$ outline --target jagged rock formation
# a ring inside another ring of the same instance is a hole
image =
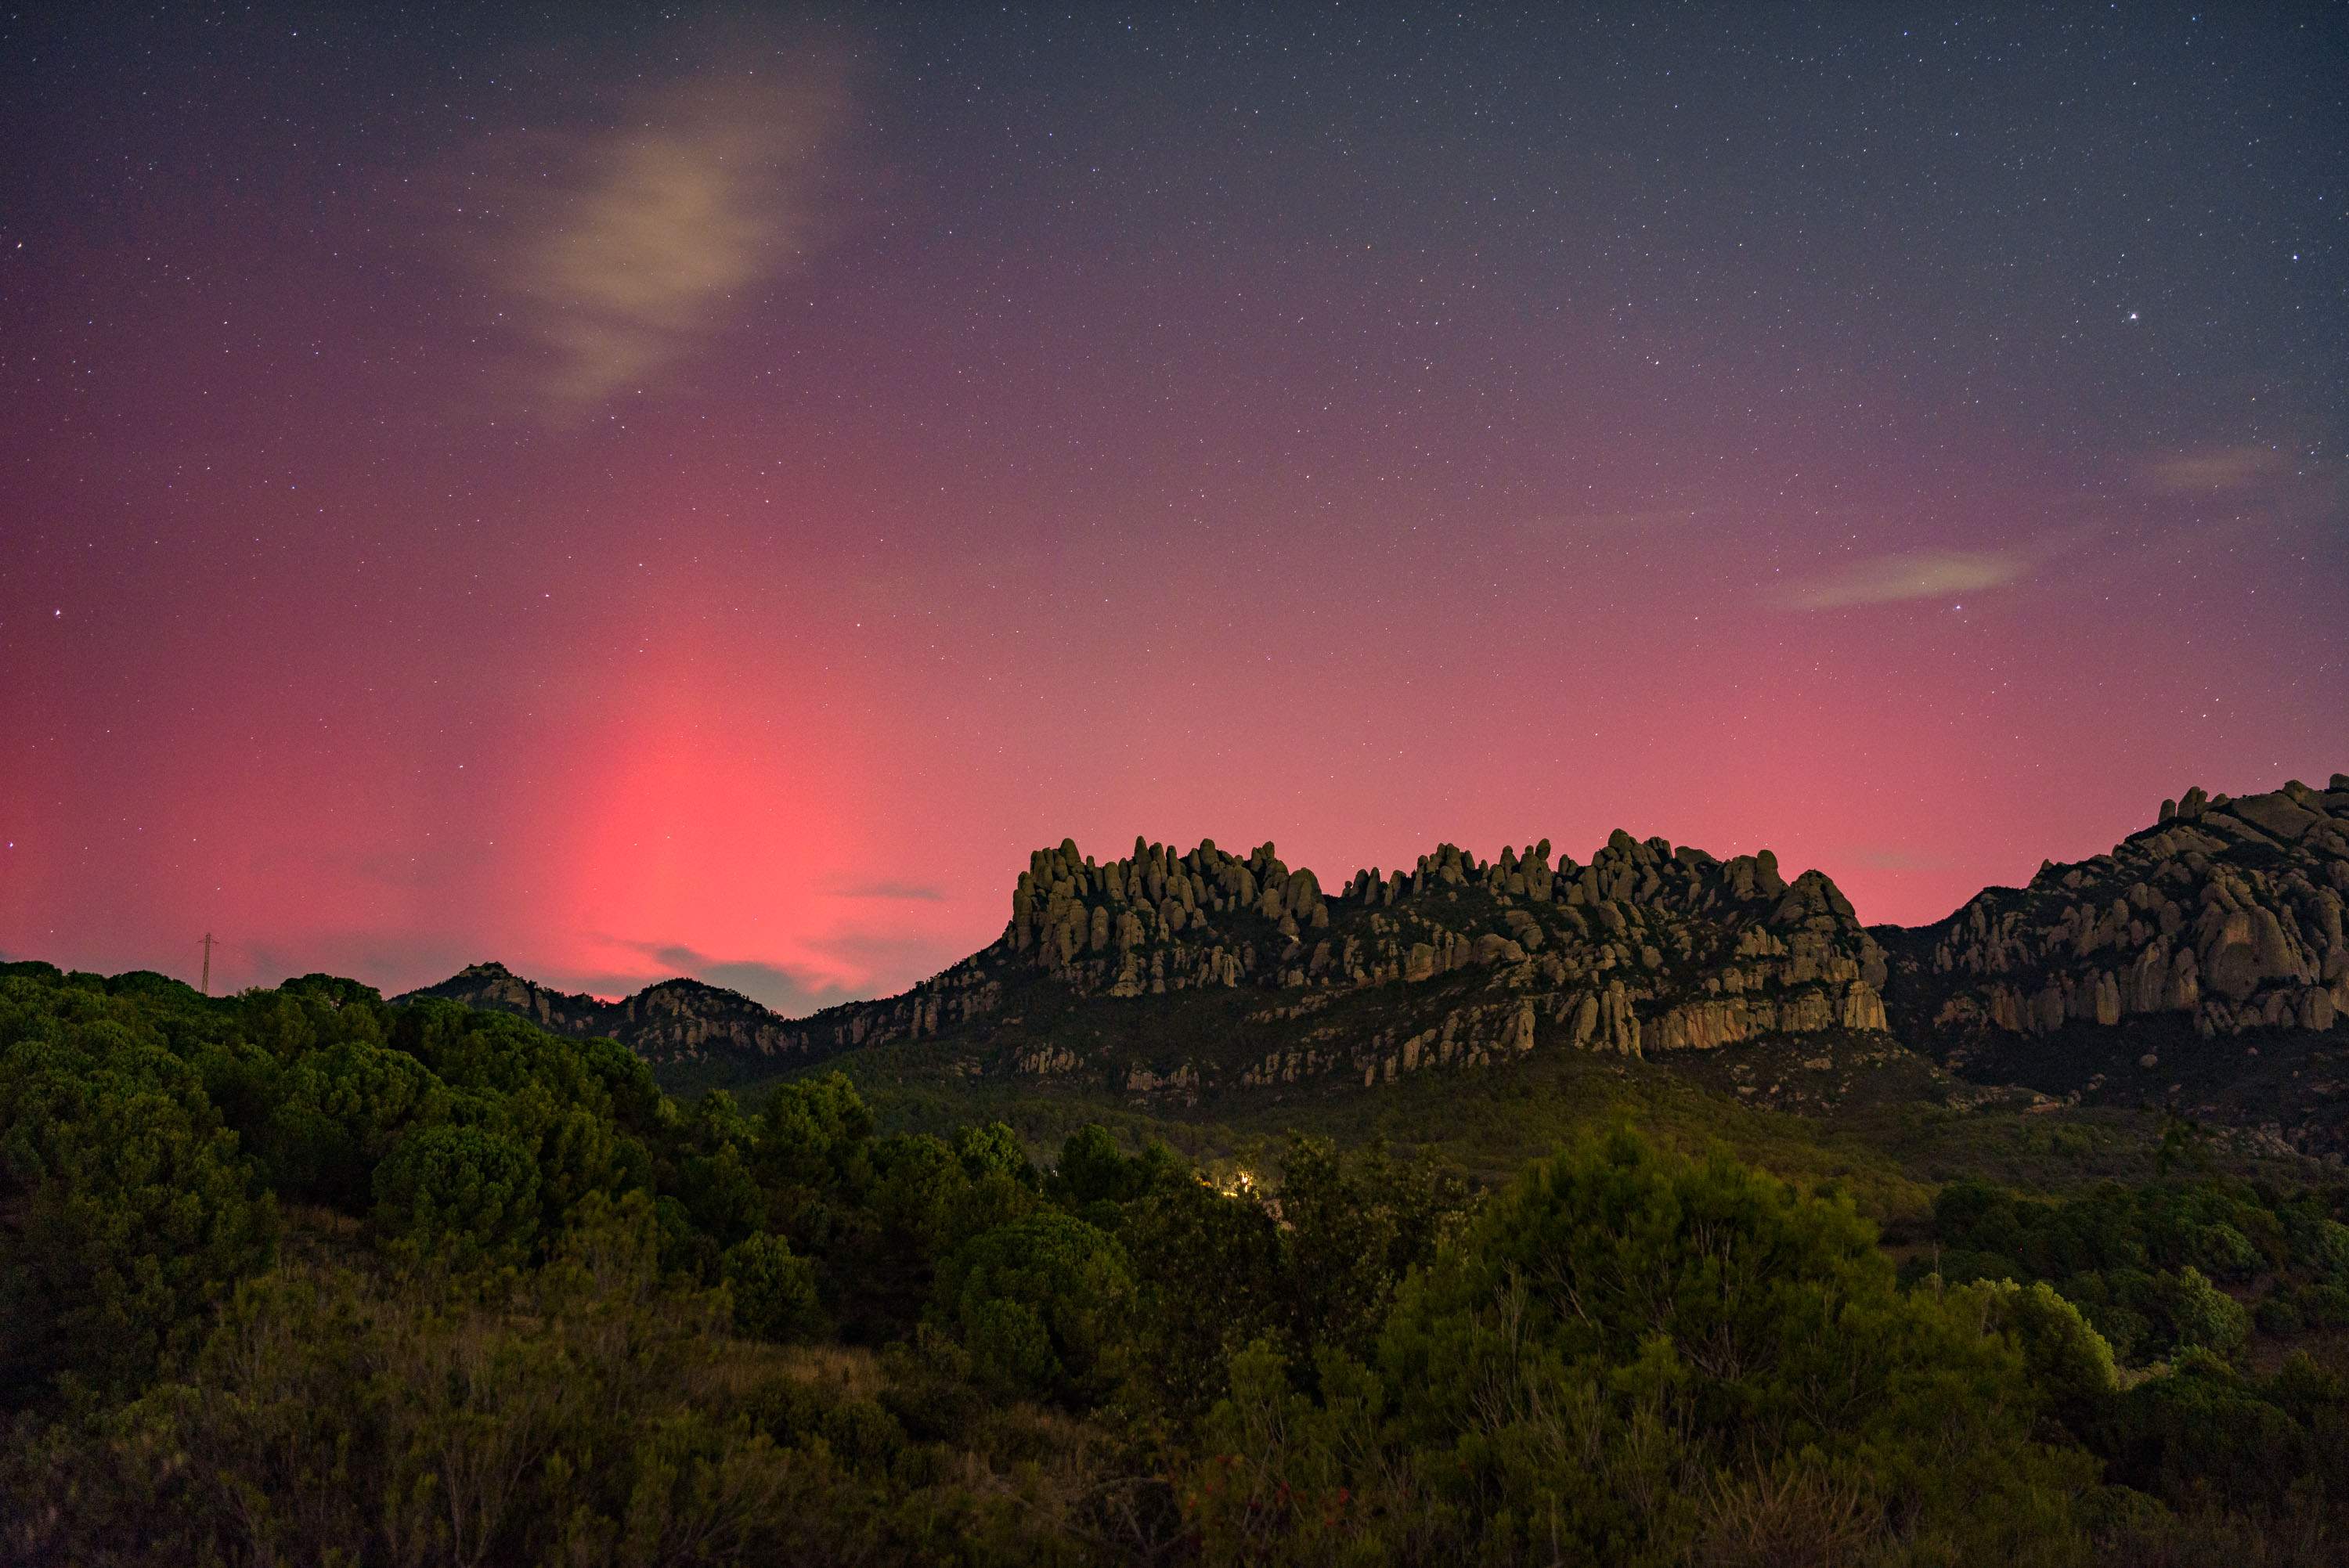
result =
[[[1268,842],[1241,859],[1206,842],[1187,855],[1138,841],[1130,858],[1097,867],[1071,843],[1034,854],[1016,890],[1007,944],[1034,966],[1085,994],[1135,995],[1206,985],[1314,988],[1412,985],[1471,968],[1487,973],[1489,987],[1519,994],[1576,1046],[1628,1050],[1713,1047],[1760,1034],[1831,1027],[1882,1027],[1883,955],[1833,883],[1814,871],[1786,884],[1769,852],[1729,861],[1617,831],[1587,866],[1549,864],[1547,841],[1483,862],[1447,843],[1407,872],[1360,871],[1332,897],[1309,870],[1288,871]],[[1530,1046],[1531,1025],[1508,1024]]]
[[[992,946],[894,999],[834,1007],[806,1021],[793,1047],[810,1055],[1019,1026],[1038,986],[1079,999],[1135,999],[1201,992],[1273,992],[1288,1000],[1244,1014],[1243,1023],[1280,1037],[1264,1054],[1220,1063],[1193,1059],[1128,1068],[1118,1081],[1136,1093],[1291,1082],[1329,1074],[1359,1075],[1366,1084],[1422,1068],[1499,1060],[1543,1043],[1629,1053],[1715,1047],[1769,1034],[1883,1028],[1884,954],[1829,880],[1812,871],[1787,883],[1769,852],[1728,860],[1618,831],[1587,865],[1551,857],[1547,841],[1485,862],[1447,843],[1404,871],[1361,870],[1331,892],[1310,870],[1288,868],[1270,843],[1237,856],[1207,841],[1186,852],[1138,839],[1127,858],[1098,864],[1070,841],[1035,852],[1014,889],[1007,930]],[[1064,1041],[1021,1037],[1006,1061],[1017,1072],[1069,1074],[1097,1065]],[[1335,1004],[1376,994],[1379,1016]]]
[[[885,1047],[918,1073],[1025,1075],[1175,1101],[1324,1081],[1371,1085],[1417,1071],[1501,1062],[1541,1047],[1665,1057],[1757,1041],[1849,1097],[1848,1063],[1920,1062],[1904,1045],[1979,1081],[2069,1097],[2186,1106],[2194,1116],[2264,1127],[2283,1145],[2334,1149],[2349,1135],[2348,776],[2320,791],[2300,784],[2237,800],[2192,789],[2107,856],[2042,870],[2025,889],[1990,888],[1931,927],[1864,929],[1834,883],[1815,871],[1786,882],[1768,851],[1728,860],[1618,831],[1583,865],[1539,842],[1485,861],[1446,843],[1402,871],[1362,870],[1330,888],[1265,844],[1239,856],[1205,841],[1187,852],[1138,839],[1127,857],[1099,864],[1069,841],[1031,854],[998,941],[901,995],[786,1020],[737,993],[677,979],[614,1003],[548,990],[488,964],[423,992],[517,1013],[565,1034],[614,1037],[657,1064],[721,1058],[757,1071]],[[1731,1062],[1699,1069],[1749,1093],[1751,1071]],[[2180,1041],[2241,1038],[2232,1054],[2171,1050]]]
[[[1727,860],[1617,831],[1585,866],[1538,843],[1485,861],[1448,843],[1393,873],[1364,869],[1329,892],[1310,870],[1288,868],[1268,842],[1240,857],[1206,841],[1187,853],[1137,839],[1131,856],[1098,864],[1069,842],[1034,853],[1012,892],[1010,918],[997,943],[896,997],[837,1006],[788,1022],[732,992],[676,980],[614,1004],[545,990],[494,965],[478,965],[425,993],[513,1011],[574,1036],[612,1035],[656,1062],[727,1054],[813,1060],[864,1047],[950,1038],[981,1049],[1003,1071],[1102,1076],[1130,1092],[1192,1098],[1206,1090],[1340,1076],[1371,1083],[1425,1068],[1491,1063],[1546,1045],[1631,1054],[1708,1048],[1765,1036],[1884,1028],[1885,954],[1830,880],[1813,871],[1787,882],[1769,852]],[[1192,994],[1256,998],[1207,1048],[1174,1054],[1147,1043],[1168,1033],[1164,1005],[1131,1014],[1142,1056],[1082,1048],[1037,1021],[1072,1004],[1135,1004]]]
[[[2072,865],[2044,864],[2025,889],[1989,888],[1935,926],[1876,933],[1897,955],[1892,997],[1905,1033],[2049,1035],[2074,1024],[2115,1026],[2160,1015],[2188,1020],[2203,1038],[2230,1037],[2255,1029],[2330,1030],[2349,1013],[2349,942],[2344,942],[2344,904],[2349,898],[2349,776],[2335,774],[2322,792],[2294,780],[2275,792],[2236,799],[2194,789],[2160,805],[2158,821],[2103,855]]]
[[[654,1063],[687,1061],[711,1056],[775,1057],[797,1049],[795,1026],[757,1002],[736,992],[684,978],[665,981],[614,1003],[590,995],[559,992],[516,975],[499,963],[472,965],[450,979],[395,999],[434,996],[523,1016],[553,1032],[585,1038],[611,1037]]]

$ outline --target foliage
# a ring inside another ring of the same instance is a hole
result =
[[[376,1171],[377,1214],[387,1230],[463,1264],[528,1242],[535,1226],[539,1172],[531,1150],[511,1134],[477,1126],[442,1125],[422,1130],[403,1140]]]
[[[1909,1563],[2336,1561],[2349,1483],[2349,1400],[2337,1367],[2274,1347],[2349,1325],[2349,1243],[2337,1198],[2200,1176],[2042,1202],[1962,1181],[1939,1194],[1932,1249],[1899,1274],[1850,1197],[1816,1164],[1800,1190],[1732,1159],[1674,1153],[1687,1129],[1577,1142],[1478,1198],[1425,1158],[1292,1137],[1249,1179],[1211,1180],[1164,1143],[1081,1126],[1047,1160],[1005,1119],[892,1132],[838,1073],[793,1079],[749,1109],[720,1091],[679,1106],[626,1051],[434,1000],[398,1005],[327,975],[217,999],[154,975],[93,977],[22,964],[0,971],[0,1558],[114,1563],[1547,1562]]]
[[[1123,1252],[1108,1235],[1071,1214],[1040,1212],[983,1233],[961,1247],[941,1284],[980,1378],[1003,1391],[1072,1399],[1101,1389],[1109,1355],[1133,1290]]]
[[[2039,1405],[2017,1346],[1963,1304],[1899,1292],[1868,1225],[1845,1206],[1800,1197],[1780,1183],[1722,1161],[1696,1165],[1622,1134],[1535,1166],[1405,1285],[1380,1338],[1375,1369],[1325,1346],[1317,1355],[1318,1399],[1287,1389],[1262,1344],[1235,1360],[1232,1397],[1208,1420],[1224,1465],[1199,1474],[1193,1494],[1216,1555],[1231,1560],[1338,1555],[1676,1563],[1754,1524],[1746,1515],[1803,1498],[1808,1522],[1875,1551],[1904,1539],[1956,1553],[2030,1553],[2059,1562],[2075,1548],[2068,1514],[2094,1467],[2031,1437]]]
[[[1951,1282],[1996,1278],[2049,1282],[2076,1304],[2126,1360],[2147,1361],[2197,1346],[2229,1353],[2246,1343],[2254,1322],[2244,1298],[2275,1305],[2258,1317],[2278,1334],[2329,1324],[2335,1291],[2349,1284],[2349,1229],[2335,1217],[2340,1194],[2292,1192],[2234,1179],[2205,1178],[2127,1187],[2113,1182],[2055,1202],[2022,1198],[1980,1181],[1953,1181],[1935,1198],[1934,1226],[1944,1251],[1910,1266],[1911,1278],[1931,1270]]]
[[[750,1237],[728,1252],[723,1262],[724,1277],[732,1290],[733,1322],[743,1334],[781,1343],[819,1338],[824,1325],[812,1262],[792,1253],[788,1242],[779,1235],[761,1233]]]

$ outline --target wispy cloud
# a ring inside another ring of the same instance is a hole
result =
[[[2017,551],[1984,552],[1927,550],[1890,553],[1860,560],[1794,586],[1782,602],[1790,609],[1811,611],[1949,596],[1996,588],[2024,576],[2033,563],[2030,554]]]
[[[2141,488],[2163,494],[2238,492],[2268,484],[2287,473],[2292,466],[2288,456],[2270,446],[2248,443],[2207,445],[2142,460],[2132,477]]]
[[[943,902],[946,896],[943,890],[928,885],[890,881],[877,881],[830,889],[830,895],[837,898],[928,902]]]
[[[872,976],[880,989],[867,994],[887,994],[937,973],[968,954],[968,944],[951,936],[898,930],[845,930],[809,940],[808,946],[815,952],[834,954],[861,973]]]
[[[802,263],[822,245],[828,227],[819,201],[825,160],[845,122],[851,95],[840,55],[817,47],[781,60],[771,49],[733,52],[759,63],[691,73],[627,98],[609,129],[531,132],[481,150],[492,168],[485,202],[473,202],[459,251],[523,338],[512,366],[517,390],[546,423],[574,422],[616,395],[663,385],[744,309],[752,289]]]

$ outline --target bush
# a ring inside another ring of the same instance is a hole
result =
[[[2116,1403],[2095,1434],[2095,1446],[2109,1457],[2112,1479],[2178,1503],[2270,1508],[2282,1503],[2294,1480],[2309,1472],[2316,1457],[2312,1432],[2299,1419],[2207,1351],[2184,1352],[2168,1373],[2143,1380]]]
[[[300,1057],[284,1075],[281,1099],[269,1118],[261,1140],[274,1181],[281,1191],[350,1212],[359,1212],[368,1199],[374,1169],[409,1126],[446,1119],[451,1109],[450,1094],[412,1056],[375,1046],[346,1043]]]
[[[1012,1129],[999,1121],[990,1124],[962,1129],[955,1139],[954,1149],[967,1173],[975,1181],[994,1173],[1025,1182],[1032,1182],[1035,1173],[1023,1143]]]
[[[2253,1309],[2251,1319],[2260,1333],[2277,1336],[2288,1336],[2302,1332],[2305,1325],[2299,1305],[2292,1296],[2278,1293],[2261,1299]]]
[[[1950,1552],[1985,1555],[2023,1542],[2064,1540],[2065,1499],[2087,1473],[2030,1436],[2050,1394],[2034,1386],[2022,1340],[2057,1382],[2085,1390],[2103,1376],[2097,1343],[2060,1303],[1998,1292],[1945,1299],[1899,1293],[1871,1228],[1843,1203],[1802,1198],[1775,1180],[1719,1161],[1698,1166],[1622,1134],[1532,1168],[1404,1287],[1379,1350],[1385,1387],[1432,1503],[1463,1522],[1450,1550],[1501,1558],[1557,1553],[1601,1560],[1671,1558],[1709,1531],[1704,1498],[1834,1497],[1849,1488],[1850,1515]],[[2002,1324],[1988,1324],[1990,1300],[2004,1302]]]
[[[2349,1326],[2349,1288],[2337,1284],[2321,1284],[2305,1288],[2297,1295],[2296,1304],[2309,1326],[2319,1328],[2337,1328]]]
[[[2136,1361],[2197,1346],[2232,1350],[2249,1335],[2251,1318],[2228,1306],[2213,1281],[2240,1286],[2272,1275],[2271,1297],[2290,1297],[2306,1320],[2302,1291],[2331,1283],[2349,1284],[2349,1230],[2331,1216],[2339,1194],[2282,1195],[2270,1188],[2228,1178],[2208,1177],[2130,1188],[2109,1182],[2089,1192],[2055,1202],[2022,1201],[1980,1181],[1952,1181],[1935,1199],[1935,1227],[1943,1247],[1939,1272],[1950,1282],[2000,1277],[2056,1280],[2123,1357]],[[2291,1332],[2292,1310],[2281,1305],[2260,1319],[2262,1331]],[[1907,1273],[1918,1278],[1931,1265],[1913,1260]]]
[[[2155,1276],[2154,1286],[2160,1307],[2169,1325],[2173,1342],[2181,1348],[2201,1347],[2222,1353],[2240,1347],[2249,1336],[2251,1319],[2241,1305],[2218,1289],[2209,1279],[2190,1265],[2174,1274],[2165,1273]]]
[[[734,1246],[723,1257],[723,1274],[732,1291],[734,1322],[741,1333],[779,1343],[817,1338],[824,1326],[812,1262],[794,1255],[783,1237],[761,1233]]]
[[[1108,1235],[1073,1216],[1048,1212],[987,1232],[965,1246],[954,1261],[944,1286],[978,1376],[1007,1391],[1067,1398],[1101,1390],[1108,1377],[1107,1357],[1134,1289],[1122,1251]]]
[[[425,1129],[403,1139],[378,1170],[374,1183],[378,1224],[388,1233],[441,1252],[445,1260],[457,1264],[526,1244],[537,1228],[538,1171],[530,1150],[512,1136],[479,1126],[441,1125]]]
[[[2242,1233],[2230,1224],[2214,1223],[2200,1227],[2196,1237],[2197,1264],[2209,1275],[2219,1280],[2240,1281],[2251,1277],[2264,1263],[2260,1252]]]
[[[2119,1389],[2120,1378],[2112,1348],[2075,1305],[2043,1281],[2026,1286],[2002,1281],[1975,1284],[1958,1294],[1956,1299],[1969,1310],[1979,1310],[1984,1328],[2004,1336],[2021,1350],[2026,1378],[2061,1432],[2054,1435],[2069,1439],[2087,1431]]]
[[[2301,1203],[2285,1212],[2285,1226],[2292,1254],[2313,1283],[2336,1286],[2349,1286],[2349,1227]]]

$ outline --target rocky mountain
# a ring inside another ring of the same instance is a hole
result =
[[[1069,842],[1033,853],[1015,889],[1004,934],[987,948],[895,998],[845,1005],[790,1023],[732,993],[677,980],[615,1004],[546,991],[494,965],[479,965],[425,993],[517,1012],[567,1033],[614,1036],[658,1063],[750,1052],[785,1065],[874,1046],[952,1039],[977,1070],[1100,1076],[1128,1089],[1193,1095],[1214,1088],[1334,1076],[1372,1080],[1429,1067],[1484,1063],[1545,1044],[1630,1053],[1708,1048],[1763,1036],[1884,1028],[1885,954],[1828,878],[1813,871],[1786,882],[1769,852],[1728,860],[1618,831],[1584,865],[1539,843],[1486,861],[1447,843],[1403,871],[1362,870],[1328,892],[1310,870],[1287,867],[1269,842],[1241,857],[1206,841],[1187,852],[1138,840],[1130,856],[1099,864]]]
[[[2044,865],[2026,888],[1987,888],[1942,922],[1927,927],[1874,933],[1897,955],[1893,1002],[1905,1028],[1917,1033],[2049,1035],[2073,1023],[2115,1029],[2150,1016],[2186,1022],[2204,1039],[2265,1030],[2328,1031],[2349,1009],[2349,941],[2344,937],[2344,900],[2349,897],[2349,776],[2336,774],[2322,792],[2294,780],[2273,793],[2235,799],[2194,789],[2161,804],[2157,822],[2088,861]]]
[[[1538,1042],[1625,1052],[1711,1047],[1764,1034],[1882,1026],[1883,954],[1831,882],[1814,872],[1787,883],[1769,853],[1729,860],[1617,831],[1587,865],[1550,858],[1547,841],[1485,861],[1446,843],[1406,871],[1363,870],[1327,892],[1310,870],[1288,868],[1268,842],[1240,857],[1206,841],[1188,853],[1138,840],[1130,856],[1099,865],[1069,842],[1033,853],[1013,892],[1010,922],[996,944],[892,1002],[841,1007],[810,1020],[812,1051],[930,1036],[1003,1020],[1019,993],[1046,985],[1071,998],[1143,998],[1221,989],[1281,996],[1280,1015],[1302,1024],[1292,1044],[1236,1065],[1240,1082],[1341,1073],[1375,1077],[1531,1049]],[[1338,1003],[1375,995],[1389,1021],[1368,1028]],[[1063,1053],[1020,1052],[1013,1059],[1028,1071],[1073,1070]],[[1211,1065],[1190,1060],[1178,1069],[1213,1078]]]
[[[1933,926],[1864,928],[1835,884],[1815,870],[1787,881],[1768,851],[1728,860],[1618,831],[1583,864],[1540,842],[1486,861],[1445,843],[1404,870],[1364,869],[1330,888],[1266,844],[1237,855],[1206,841],[1187,851],[1138,839],[1127,856],[1101,863],[1069,841],[1031,854],[995,943],[900,995],[785,1020],[741,995],[680,978],[614,1003],[547,990],[493,965],[479,965],[424,993],[519,1013],[563,1033],[616,1037],[658,1065],[712,1063],[755,1073],[878,1049],[930,1076],[1030,1076],[1175,1101],[1318,1082],[1371,1084],[1423,1070],[1485,1065],[1543,1047],[1663,1057],[1747,1044],[1845,1083],[1852,1064],[1907,1060],[2047,1095],[2172,1105],[2214,1119],[2261,1126],[2303,1148],[2349,1141],[2349,777],[2318,791],[2298,783],[2240,800],[2191,789],[2106,856],[2042,870],[2024,889],[1989,888]],[[1764,1091],[1742,1068],[1729,1072],[1738,1093]]]
[[[2344,905],[2349,899],[2349,776],[2335,774],[2323,791],[2293,780],[2275,792],[2232,799],[2194,789],[2161,804],[2156,821],[2104,854],[2075,864],[2044,864],[2026,888],[1987,888],[1944,921],[1922,928],[1873,932],[1892,956],[1887,1004],[1899,1037],[1960,1074],[2085,1102],[2161,1106],[2196,1120],[2253,1129],[2277,1144],[2311,1151],[2349,1150],[2349,944],[2344,944]]]

